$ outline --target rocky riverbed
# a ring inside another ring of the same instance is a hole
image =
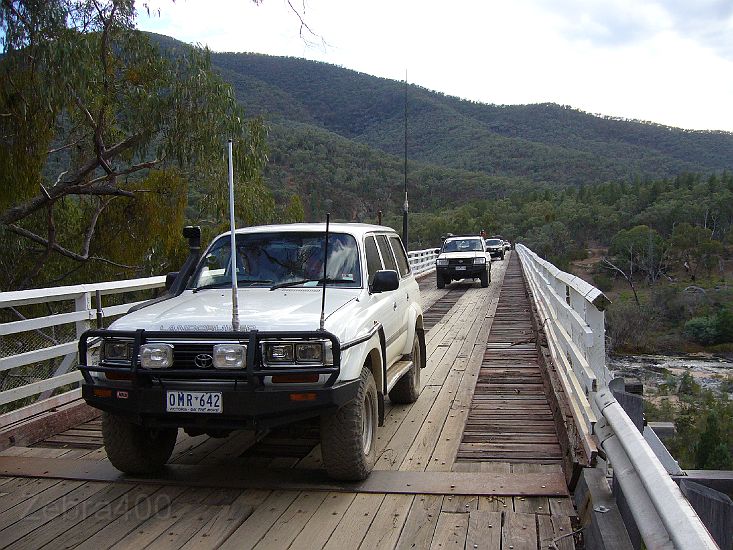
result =
[[[724,357],[710,354],[691,354],[687,355],[619,355],[611,356],[608,361],[608,368],[616,374],[628,378],[636,378],[644,384],[646,393],[664,384],[670,386],[677,385],[685,372],[689,372],[697,383],[704,388],[717,392],[724,392],[729,393],[729,397],[733,398],[730,381],[733,376],[733,357],[729,356]]]

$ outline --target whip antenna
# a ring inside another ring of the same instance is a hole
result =
[[[325,243],[324,254],[322,288],[322,305],[320,317],[320,330],[324,330],[325,320],[325,298],[326,292],[327,270],[329,235],[330,213],[326,213],[326,220]]]
[[[232,139],[228,139],[228,173],[230,224],[231,273],[232,285],[232,323],[233,331],[239,331],[238,298],[236,254],[236,244],[235,227],[234,204],[233,167],[232,142],[233,143]]]
[[[404,192],[403,215],[403,233],[402,238],[405,250],[409,250],[408,243],[408,213],[409,209],[408,200],[408,192],[407,185],[408,181],[407,152],[407,108],[408,92],[407,69],[405,73],[404,92]]]

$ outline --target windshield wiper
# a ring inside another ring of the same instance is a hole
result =
[[[321,284],[324,282],[323,278],[318,279],[314,278],[284,282],[276,284],[270,287],[270,291],[276,290],[276,289],[295,286],[306,283],[311,282],[316,282]],[[325,281],[328,284],[339,283],[352,283],[355,281],[352,279],[337,279],[327,278]]]
[[[193,289],[194,293],[201,290],[218,288],[227,287],[231,287],[231,281],[221,281],[223,282],[209,284]],[[238,279],[238,285],[248,283],[252,284],[271,283],[271,280],[257,279]]]

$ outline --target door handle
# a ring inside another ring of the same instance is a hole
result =
[[[397,302],[395,301],[393,305],[393,310],[396,310],[397,308]]]

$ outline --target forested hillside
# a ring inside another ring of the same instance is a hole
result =
[[[553,189],[595,185],[606,182],[638,182],[678,176],[683,173],[710,173],[733,169],[733,133],[688,131],[646,122],[613,119],[554,104],[524,105],[492,105],[463,100],[412,85],[407,88],[408,185],[412,212],[423,212],[458,206],[468,200],[497,198],[519,189]],[[405,96],[405,83],[372,76],[320,62],[256,54],[211,52],[212,64],[233,89],[248,116],[263,116],[270,129],[270,159],[265,180],[278,198],[299,193],[309,219],[320,219],[327,210],[346,221],[372,219],[378,210],[399,212],[402,204]],[[182,44],[170,38],[155,36],[167,48],[180,48]]]

